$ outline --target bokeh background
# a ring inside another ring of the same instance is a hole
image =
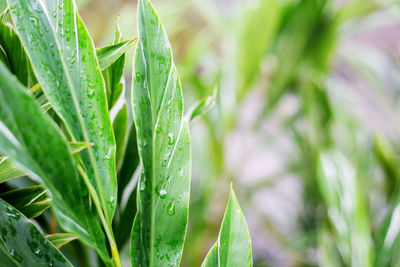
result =
[[[199,266],[217,237],[229,193],[229,188],[232,183],[246,218],[252,240],[254,266],[400,266],[400,115],[400,1],[391,0],[152,0],[171,41],[176,65],[182,81],[186,111],[198,100],[213,94],[213,89],[218,87],[216,105],[206,115],[191,125],[193,167],[189,226],[182,266]],[[111,43],[117,16],[125,39],[136,38],[136,0],[77,0],[80,13],[98,47]],[[128,88],[130,83],[132,50],[127,58],[128,70],[125,74]]]
[[[189,231],[185,247],[182,266],[199,266],[217,236],[232,182],[248,224],[252,242],[255,266],[398,266],[400,251],[398,232],[400,228],[399,194],[400,170],[399,158],[400,146],[400,1],[343,0],[153,0],[154,4],[163,22],[173,47],[174,57],[183,85],[186,110],[195,102],[213,93],[213,87],[218,86],[216,106],[201,119],[191,125],[193,167]],[[116,19],[120,15],[120,23],[125,39],[137,37],[136,24],[136,0],[82,0],[78,2],[80,12],[97,46],[107,45],[111,40]],[[129,84],[131,72],[125,74]]]

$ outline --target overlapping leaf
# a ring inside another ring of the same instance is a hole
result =
[[[44,114],[33,97],[27,93],[25,88],[11,75],[4,65],[0,62],[0,153],[8,155],[15,162],[37,180],[42,180],[46,187],[50,192],[58,221],[65,230],[76,234],[85,242],[95,248],[106,261],[108,256],[103,232],[94,215],[89,204],[88,190],[78,175],[77,170],[70,148],[58,129],[48,116]]]
[[[191,163],[190,156],[190,138],[187,123],[183,115],[183,98],[180,80],[173,62],[170,44],[156,12],[148,0],[140,0],[138,4],[138,22],[139,42],[137,46],[134,63],[133,100],[133,112],[135,121],[140,159],[143,169],[138,188],[137,213],[132,230],[131,253],[131,266],[179,266],[187,227]]]
[[[2,200],[0,200],[0,256],[1,264],[8,264],[3,266],[22,266],[26,267],[33,266],[39,266],[43,267],[52,266],[73,266],[39,231],[28,219],[17,210]],[[8,262],[3,262],[3,257],[8,257]]]
[[[80,155],[91,184],[95,190],[108,224],[110,226],[114,212],[117,187],[115,167],[115,144],[106,100],[104,83],[96,56],[96,52],[93,44],[72,0],[8,0],[9,6],[14,24],[30,59],[36,75],[44,92],[55,110],[65,123],[73,141],[93,142],[94,146],[82,151]]]
[[[0,47],[4,54],[4,59],[3,61],[13,74],[17,76],[18,80],[25,86],[29,88],[38,82],[33,72],[28,58],[23,47],[19,38],[12,27],[4,21],[0,21]]]
[[[201,267],[211,267],[252,266],[252,261],[251,242],[246,223],[235,195],[232,189],[231,190],[229,201],[226,208],[219,235],[218,240],[210,250]]]

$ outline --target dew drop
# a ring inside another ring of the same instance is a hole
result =
[[[145,184],[145,180],[141,180],[140,185],[140,191],[144,191],[146,186]]]
[[[159,195],[161,199],[165,199],[167,194],[167,191],[165,189],[161,189],[159,192]]]
[[[173,215],[175,214],[175,204],[172,200],[168,205],[167,209],[167,213],[172,216]]]
[[[168,143],[169,145],[173,145],[174,143],[174,138],[173,133],[169,133],[168,136]]]
[[[161,132],[161,128],[162,127],[158,126],[156,128],[156,133],[160,133]]]

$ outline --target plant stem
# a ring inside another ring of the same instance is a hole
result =
[[[115,263],[115,267],[122,267],[121,262],[118,250],[113,233],[111,227],[107,222],[104,216],[103,212],[101,208],[100,202],[97,195],[95,190],[91,184],[90,183],[87,175],[80,165],[78,165],[78,169],[84,180],[89,190],[89,192],[95,205],[97,211],[108,239],[110,245],[112,257]]]

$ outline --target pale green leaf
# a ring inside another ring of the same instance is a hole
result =
[[[140,159],[143,169],[138,186],[137,214],[133,225],[131,245],[131,266],[179,266],[187,227],[191,170],[190,147],[190,138],[187,122],[183,115],[183,96],[179,77],[173,62],[171,48],[165,31],[155,10],[148,0],[139,0],[138,5],[138,22],[139,42],[137,46],[134,62],[133,85],[133,111],[136,129]]]
[[[202,265],[202,267],[211,267],[252,266],[252,260],[251,243],[246,222],[232,188],[231,189],[230,196],[228,204],[226,208],[219,235],[218,239],[215,245],[211,248]]]

